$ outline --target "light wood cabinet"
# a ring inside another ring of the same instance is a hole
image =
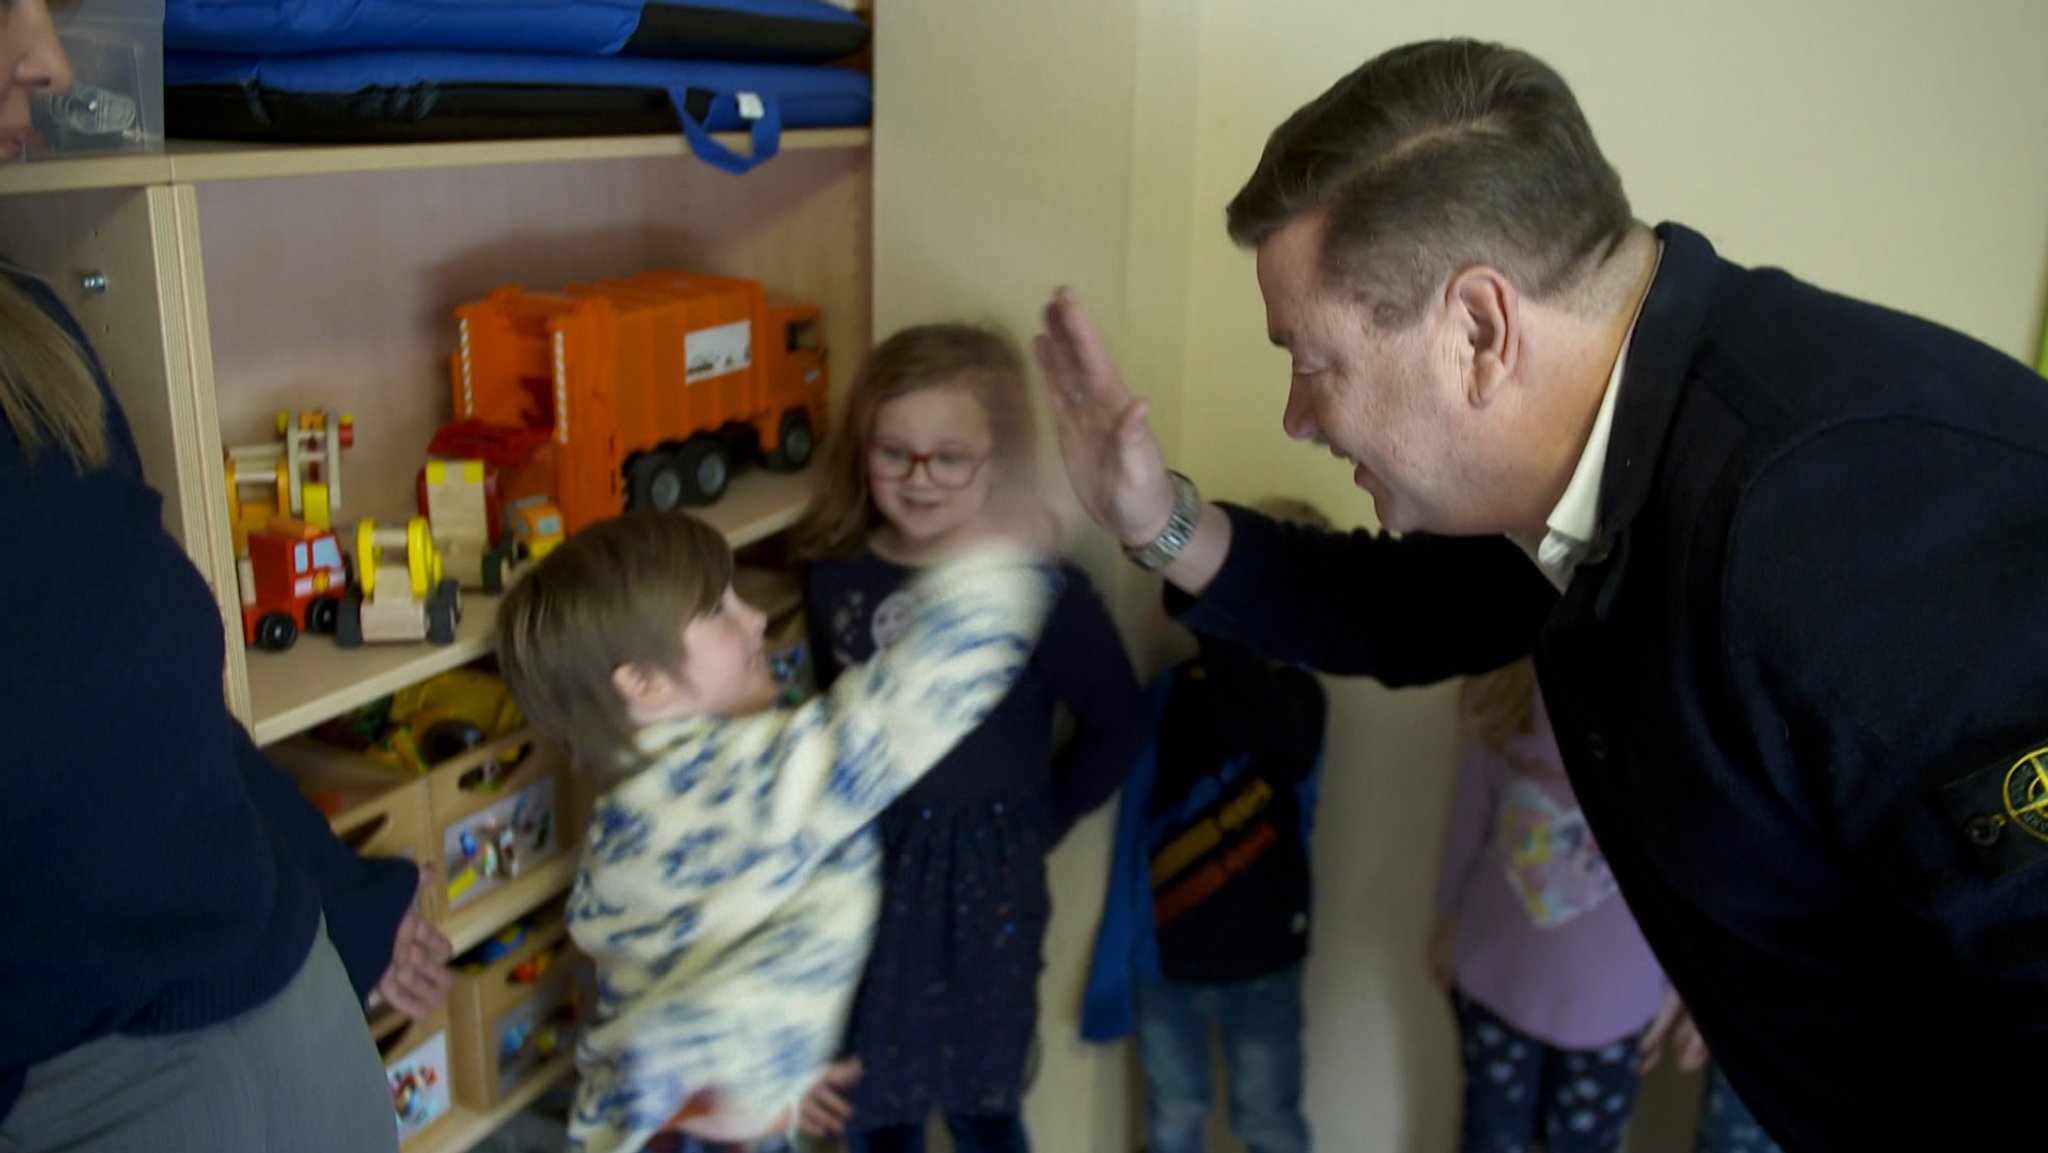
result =
[[[335,524],[407,516],[429,435],[450,416],[446,363],[454,345],[453,308],[505,282],[540,288],[659,267],[749,276],[824,310],[837,398],[871,341],[871,161],[867,128],[786,132],[780,157],[739,178],[694,162],[679,139],[660,137],[501,141],[427,145],[262,147],[175,142],[165,154],[44,162],[0,168],[0,252],[51,281],[85,326],[135,430],[147,477],[165,496],[165,522],[215,590],[227,640],[226,695],[261,744],[272,744],[372,699],[487,653],[496,599],[468,593],[456,643],[379,645],[342,651],[327,637],[307,636],[282,655],[244,648],[222,466],[223,446],[267,441],[277,409],[322,408],[354,414],[357,440],[342,462],[346,499]],[[808,492],[808,477],[748,470],[705,515],[739,547],[777,533],[794,521]],[[464,1150],[568,1068],[562,1061],[487,1114],[460,1114],[407,1152]],[[513,920],[562,890],[574,869],[563,861],[538,871],[492,914]],[[484,932],[467,918],[462,945]]]

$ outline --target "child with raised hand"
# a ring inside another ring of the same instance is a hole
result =
[[[943,762],[881,816],[885,907],[865,972],[845,1046],[865,1070],[850,1094],[814,1094],[815,1130],[847,1130],[855,1153],[921,1149],[926,1118],[942,1112],[960,1153],[1020,1153],[1029,1147],[1019,1116],[1037,1017],[1036,989],[1050,907],[1044,857],[1070,826],[1113,794],[1145,738],[1145,716],[1134,674],[1102,602],[1080,570],[1069,564],[1040,642],[1010,694]],[[1027,376],[1019,353],[998,334],[967,325],[930,325],[901,331],[874,348],[851,387],[839,433],[828,450],[819,497],[794,536],[806,569],[807,615],[821,684],[859,672],[861,664],[901,642],[905,589],[998,514],[1005,493],[1028,493],[1036,451]],[[1055,755],[1055,707],[1063,702],[1075,718],[1073,738]]]
[[[1613,1153],[1621,1143],[1647,1053],[1655,1053],[1671,1019],[1665,978],[1621,896],[1577,803],[1563,765],[1529,659],[1467,681],[1461,696],[1461,720],[1468,738],[1446,834],[1437,893],[1438,921],[1427,952],[1432,978],[1452,999],[1459,1025],[1465,1081],[1462,1153],[1519,1153],[1538,1142],[1551,1153]]]
[[[902,603],[902,639],[875,662],[840,678],[830,692],[789,711],[773,707],[777,689],[764,656],[764,616],[732,591],[732,553],[719,532],[689,516],[642,511],[589,526],[554,550],[508,591],[498,618],[498,658],[508,684],[532,723],[564,745],[600,788],[568,916],[571,936],[597,964],[598,1001],[576,1054],[581,1079],[570,1121],[571,1148],[597,1153],[638,1150],[666,1129],[718,1141],[750,1141],[790,1129],[800,1097],[832,1058],[874,926],[879,893],[873,818],[988,714],[1019,674],[1045,616],[1053,578],[1034,553],[1003,541],[992,525],[921,576]]]

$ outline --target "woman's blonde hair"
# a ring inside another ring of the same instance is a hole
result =
[[[601,521],[570,536],[512,584],[501,603],[496,621],[498,664],[507,685],[530,721],[544,734],[566,746],[576,763],[604,783],[634,768],[633,737],[636,728],[612,678],[620,666],[641,665],[672,671],[682,668],[682,628],[720,603],[732,579],[734,562],[729,544],[717,530],[688,514],[639,510]]]
[[[1516,737],[1533,730],[1536,681],[1533,659],[1525,658],[1488,673],[1467,678],[1461,691],[1460,702],[1461,727],[1468,735],[1497,750]]]
[[[858,554],[876,523],[867,468],[867,439],[872,435],[877,411],[887,401],[929,388],[960,388],[975,397],[987,415],[994,441],[994,456],[987,467],[995,469],[998,486],[1026,487],[1035,479],[1036,431],[1025,365],[1013,342],[990,328],[952,323],[918,326],[898,331],[873,349],[854,378],[826,451],[813,501],[791,535],[793,550],[802,559],[843,558]]]
[[[107,462],[106,405],[87,355],[64,327],[30,296],[18,280],[28,274],[9,265],[0,264],[0,416],[11,426],[26,458],[32,462],[44,447],[65,454],[81,472],[99,468]]]

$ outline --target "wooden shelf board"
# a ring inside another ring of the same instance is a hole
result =
[[[285,653],[250,651],[247,657],[254,739],[266,746],[377,698],[490,653],[498,598],[466,590],[456,640],[445,647],[426,643],[376,644],[344,650],[325,637],[307,636]],[[811,491],[811,472],[784,474],[752,469],[735,478],[726,494],[713,506],[692,511],[724,532],[737,549],[790,527],[800,515]]]
[[[504,1124],[550,1088],[564,1080],[573,1069],[573,1055],[565,1053],[542,1065],[493,1109],[480,1113],[465,1109],[458,1105],[417,1138],[402,1147],[402,1153],[452,1153],[470,1148]]]
[[[171,168],[169,156],[161,151],[112,155],[38,160],[0,165],[0,195],[27,194],[141,186],[169,183]]]
[[[172,183],[198,183],[361,172],[411,171],[482,166],[689,156],[690,149],[679,133],[649,135],[466,141],[447,143],[332,145],[284,145],[173,139],[162,152],[46,160],[0,166],[0,196]],[[782,136],[782,151],[864,148],[872,142],[872,132],[866,127],[787,130]],[[746,133],[718,133],[713,138],[740,152],[749,147]]]

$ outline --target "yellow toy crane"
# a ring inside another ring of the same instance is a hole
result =
[[[341,451],[354,444],[353,414],[341,413],[331,419],[324,410],[278,411],[275,442],[269,444],[227,447],[224,452],[226,490],[236,555],[246,554],[248,535],[262,530],[274,516],[287,516],[319,529],[332,529],[334,515],[342,506],[340,461]]]

